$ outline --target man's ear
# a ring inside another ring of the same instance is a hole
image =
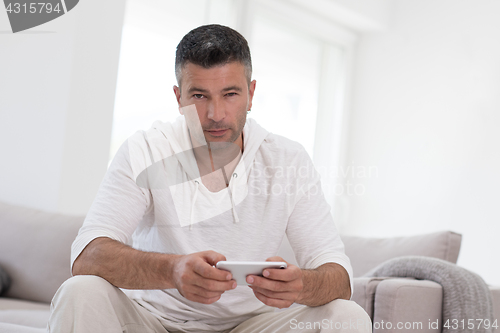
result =
[[[181,115],[183,114],[181,108],[181,104],[180,100],[181,96],[180,88],[179,87],[174,85],[173,88],[174,94],[175,94],[178,105],[179,111]]]
[[[252,102],[256,86],[256,80],[254,80],[250,82],[249,91],[249,102],[248,111],[250,110],[252,106]]]

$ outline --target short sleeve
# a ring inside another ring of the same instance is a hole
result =
[[[87,245],[96,238],[101,237],[107,237],[121,242],[125,244],[129,242],[130,238],[142,219],[150,204],[150,198],[149,191],[138,186],[133,175],[130,159],[129,143],[127,139],[121,146],[112,161],[101,183],[96,196],[81,227],[77,236],[72,245],[71,252],[71,270],[76,259]]]
[[[307,179],[300,181],[302,184],[302,193],[298,198],[289,217],[286,233],[291,246],[295,254],[299,266],[304,269],[313,269],[330,262],[338,264],[345,268],[349,276],[351,291],[351,298],[353,291],[353,276],[352,267],[349,259],[345,253],[344,246],[336,227],[331,212],[331,207],[327,202],[322,191],[320,177],[316,170],[312,167],[312,172],[308,174]],[[305,151],[301,154],[304,160],[303,163],[311,166],[313,162]]]

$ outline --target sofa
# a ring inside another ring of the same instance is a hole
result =
[[[75,216],[53,213],[0,202],[0,267],[7,273],[11,280],[11,287],[0,296],[0,332],[44,332],[49,315],[51,299],[61,284],[70,277],[70,248],[84,220],[84,216]],[[354,273],[354,291],[352,299],[365,309],[374,323],[423,322],[423,329],[405,329],[404,332],[441,332],[441,328],[428,328],[427,322],[442,319],[442,288],[437,282],[407,278],[381,277],[363,277],[365,273],[382,262],[395,257],[410,255],[428,256],[456,263],[460,249],[461,235],[450,231],[444,231],[410,237],[380,238],[367,238],[343,235],[346,253],[350,257]],[[492,295],[495,318],[500,318],[500,287],[489,286]],[[293,252],[285,238],[279,253],[285,260],[296,264]],[[373,332],[397,332],[402,330],[374,326]]]

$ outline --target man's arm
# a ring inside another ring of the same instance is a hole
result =
[[[347,272],[341,265],[334,263],[326,263],[315,269],[309,270],[302,270],[302,274],[303,288],[296,301],[296,303],[312,306],[319,306],[339,298],[349,300],[351,295],[351,291],[349,277]]]
[[[339,298],[349,300],[351,294],[349,277],[347,272],[341,265],[334,263],[326,263],[315,269],[309,270],[303,269],[291,264],[284,270],[276,269],[267,269],[263,271],[263,277],[252,275],[247,276],[247,282],[250,283],[256,297],[266,305],[281,308],[285,308],[291,306],[294,302],[310,306],[319,306]],[[285,261],[280,257],[273,257],[266,259],[269,261]]]
[[[236,283],[232,278],[231,274],[213,267],[219,260],[227,260],[223,255],[213,251],[206,251],[185,255],[178,255],[147,252],[134,249],[118,241],[105,237],[99,237],[89,243],[75,261],[72,269],[73,275],[98,275],[117,287],[128,289],[162,289],[177,288],[182,295],[190,300],[206,304],[210,304],[218,300],[223,292],[236,287]]]
[[[173,281],[173,271],[174,263],[181,255],[176,255],[144,252],[132,248],[118,241],[105,237],[99,237],[90,242],[74,262],[72,270],[73,275],[96,275],[102,277],[112,284],[118,287],[128,289],[164,289],[175,288]]]

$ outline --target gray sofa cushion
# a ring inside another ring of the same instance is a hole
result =
[[[70,257],[71,245],[77,234],[80,227],[83,223],[84,216],[74,216],[45,212],[40,210],[18,206],[0,202],[0,254],[0,264],[12,278],[12,285],[4,296],[9,297],[49,303],[60,285],[70,277]]]
[[[457,261],[461,243],[462,236],[457,233],[449,231],[443,231],[434,233],[405,237],[381,238],[369,238],[345,235],[341,236],[345,246],[345,252],[350,259],[355,277],[361,276],[379,264],[385,261],[399,256],[416,255],[432,257],[445,260],[454,263]]]
[[[48,310],[0,310],[0,323],[4,324],[6,323],[15,325],[31,327],[40,328],[46,328],[49,320],[50,314],[50,309]],[[9,330],[9,332],[18,332],[18,330]]]
[[[35,310],[50,311],[50,304],[46,303],[42,303],[29,301],[10,298],[0,297],[0,311],[5,310]]]

